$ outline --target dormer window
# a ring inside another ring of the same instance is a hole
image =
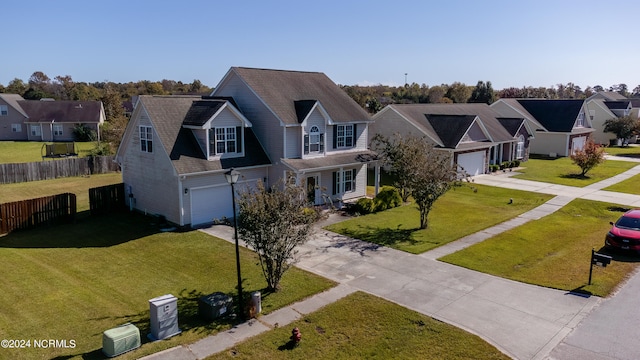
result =
[[[242,137],[241,132],[243,127],[217,127],[209,129],[209,148],[210,156],[232,153],[242,153],[242,144],[241,146]]]
[[[350,125],[334,125],[333,144],[333,148],[350,148],[356,146],[356,127],[355,123]]]

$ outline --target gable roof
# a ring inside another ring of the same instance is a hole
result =
[[[515,137],[522,126],[525,120],[522,118],[496,118],[509,133],[510,134]]]
[[[286,125],[298,125],[300,116],[309,105],[310,99],[319,102],[326,111],[333,123],[364,122],[371,121],[368,113],[363,109],[330,79],[324,73],[281,70],[262,69],[239,67],[231,67],[230,72],[237,74],[280,120]],[[297,107],[296,101],[301,101]]]
[[[208,160],[202,150],[192,131],[183,127],[183,123],[189,113],[189,121],[199,122],[216,107],[220,107],[225,103],[229,106],[234,106],[226,100],[212,99],[204,99],[198,96],[164,96],[142,95],[139,99],[139,104],[144,107],[160,143],[165,150],[178,174],[184,174],[227,169],[234,167],[243,167],[265,165],[272,164],[250,127],[244,127],[244,143],[245,157],[231,158],[220,160]]]
[[[515,139],[502,125],[498,120],[500,114],[486,104],[480,103],[465,103],[463,104],[397,104],[389,105],[390,108],[394,109],[404,117],[410,121],[428,137],[432,139],[441,146],[445,146],[445,142],[449,143],[454,140],[449,140],[445,141],[441,136],[446,137],[450,135],[444,135],[447,131],[451,131],[453,138],[460,135],[460,130],[444,126],[437,131],[434,126],[428,119],[426,115],[445,115],[453,117],[468,116],[478,117],[481,123],[489,134],[492,142],[509,142]]]
[[[543,126],[547,130],[553,132],[571,132],[584,103],[584,100],[559,100],[537,99],[517,99],[517,102]]]
[[[628,109],[631,102],[630,100],[624,100],[620,101],[604,101],[604,103],[609,109],[614,110],[614,109],[623,110]]]
[[[620,94],[620,93],[613,91],[602,91],[597,93],[604,97],[605,99],[614,101],[617,100],[623,100],[627,99],[625,96]]]
[[[16,94],[0,93],[0,98],[1,98],[10,106],[16,110],[20,113],[25,117],[28,117],[27,113],[22,109],[18,102],[22,100],[24,100],[21,95]]]
[[[193,101],[189,109],[186,114],[182,123],[184,125],[189,125],[202,126],[226,104],[226,100],[197,100]]]
[[[298,123],[302,123],[317,102],[316,100],[296,100],[298,101],[294,101],[294,103],[296,114],[298,121]]]
[[[474,115],[447,115],[425,114],[425,116],[440,139],[446,148],[456,148],[473,123],[476,116]]]
[[[52,122],[93,123],[99,123],[105,119],[101,116],[103,111],[101,101],[70,101],[60,100],[52,101],[30,100],[19,100],[18,103],[23,110],[27,114],[28,118],[27,122],[44,122],[48,123]]]

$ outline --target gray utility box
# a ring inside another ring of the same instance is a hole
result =
[[[104,331],[103,336],[103,348],[102,350],[105,355],[109,357],[113,357],[135,349],[141,346],[141,342],[139,329],[135,325],[128,323],[115,328]]]
[[[216,292],[211,294],[200,297],[198,303],[198,312],[200,316],[208,320],[212,320],[226,316],[231,312],[233,305],[233,298],[221,292]]]
[[[168,338],[178,334],[181,332],[178,327],[178,319],[177,298],[170,294],[168,294],[149,300],[150,308],[150,314],[151,332],[149,335],[150,339],[155,340],[160,340]]]

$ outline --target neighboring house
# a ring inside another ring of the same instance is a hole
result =
[[[506,161],[519,160],[524,161],[528,160],[528,147],[532,131],[528,129],[525,120],[521,117],[505,118],[485,104],[394,104],[386,107],[374,116],[369,134],[371,139],[377,134],[391,136],[395,133],[424,137],[438,149],[452,154],[452,162],[458,165],[468,174],[472,176],[487,173],[490,164],[499,164]]]
[[[604,133],[604,123],[608,120],[629,115],[636,118],[640,118],[640,99],[629,99],[616,92],[598,92],[587,99],[586,104],[593,127],[595,131],[593,135],[596,142],[605,145],[609,145],[617,139],[615,133]]]
[[[523,118],[527,121],[528,125],[534,132],[534,138],[531,142],[530,153],[552,156],[570,156],[575,151],[583,148],[588,138],[594,131],[591,125],[591,121],[587,114],[587,108],[584,100],[559,100],[537,99],[512,99],[508,98],[498,100],[489,106],[503,116]]]
[[[161,96],[141,95],[137,102],[117,153],[116,160],[121,166],[125,190],[130,206],[142,212],[161,215],[171,222],[182,226],[190,224],[194,226],[210,223],[216,219],[233,217],[231,189],[223,174],[231,168],[237,168],[243,174],[235,189],[241,189],[244,185],[253,186],[257,181],[267,179],[267,170],[271,162],[253,132],[251,122],[239,111],[230,99],[203,98],[198,96]]]
[[[95,131],[99,137],[100,126],[105,120],[105,114],[102,102],[98,101],[64,101],[42,100],[24,100],[20,95],[12,94],[0,94],[0,140],[11,140],[18,141],[22,140],[35,141],[74,141],[73,129],[80,123]]]
[[[367,149],[368,128],[372,118],[359,105],[323,73],[232,67],[216,87],[211,95],[232,97],[242,112],[253,124],[254,132],[271,158],[273,166],[269,168],[269,183],[274,184],[278,179],[293,175],[299,183],[307,187],[309,199],[314,204],[325,204],[329,199],[340,202],[366,196],[367,164],[372,163],[375,154]]]
[[[292,176],[307,188],[310,202],[320,205],[329,200],[340,201],[366,196],[367,164],[373,162],[374,153],[367,149],[367,131],[371,120],[367,113],[323,73],[242,68],[233,67],[229,70],[210,97],[178,96],[139,96],[116,157],[121,166],[125,188],[132,207],[144,212],[161,215],[175,224],[197,226],[207,224],[218,218],[233,216],[231,190],[223,174],[233,167],[240,172],[242,179],[235,189],[240,192],[261,180],[270,187],[285,177]]]

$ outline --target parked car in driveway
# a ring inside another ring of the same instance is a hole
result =
[[[611,222],[612,227],[605,237],[605,246],[625,250],[631,250],[640,253],[640,209],[634,209],[628,211],[619,218],[615,223]]]

